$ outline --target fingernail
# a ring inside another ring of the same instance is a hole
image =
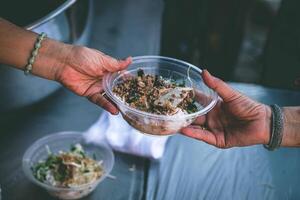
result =
[[[128,58],[120,59],[119,62],[121,63],[126,65],[126,66],[132,62],[132,61],[131,57],[126,57]]]
[[[205,70],[208,76],[213,80],[214,80],[216,79],[217,78],[212,75],[211,74],[208,70]]]
[[[202,77],[206,72],[208,74],[206,75],[210,75],[210,74],[207,69],[203,69],[202,74],[201,72]]]
[[[124,58],[118,59],[124,61],[125,61],[129,59],[131,57],[122,57]]]
[[[132,61],[132,57],[130,56],[126,58],[126,61],[131,63]]]
[[[113,108],[111,112],[111,114],[116,115],[119,113],[119,110],[115,108]]]
[[[205,73],[206,71],[207,73],[207,69],[202,69],[202,73],[201,74]]]

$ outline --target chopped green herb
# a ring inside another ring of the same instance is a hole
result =
[[[190,103],[189,103],[187,107],[187,112],[190,114],[196,112],[198,109],[194,102]]]
[[[81,145],[77,144],[70,147],[70,152],[61,152],[56,155],[51,153],[46,160],[38,163],[32,168],[33,174],[37,180],[55,186],[64,187],[81,186],[79,185],[90,183],[97,180],[103,173],[103,169],[100,163],[86,155]]]
[[[144,71],[140,69],[137,71],[137,75],[141,77],[144,76]]]

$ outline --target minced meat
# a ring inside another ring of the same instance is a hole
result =
[[[155,75],[145,74],[143,70],[139,69],[136,77],[126,77],[122,82],[117,84],[113,89],[114,93],[131,107],[139,110],[155,114],[166,115],[172,115],[176,114],[180,110],[185,113],[193,113],[197,111],[197,107],[195,103],[193,89],[189,87],[185,87],[185,84],[179,84],[174,81],[175,80],[165,79],[160,76]]]

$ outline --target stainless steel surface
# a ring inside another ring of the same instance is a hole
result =
[[[93,15],[92,0],[84,0],[80,1],[72,0],[68,0],[63,3],[56,9],[52,11],[47,15],[25,27],[37,33],[46,32],[48,37],[59,41],[76,44],[85,45],[88,43]],[[5,65],[0,65],[0,80],[1,78],[0,91],[1,95],[0,102],[0,112],[16,109],[35,103],[48,96],[61,87],[60,84],[47,80],[32,76],[24,76],[23,71],[17,70]],[[76,17],[69,17],[74,16]]]
[[[68,0],[65,2],[60,6],[56,9],[51,12],[47,15],[32,23],[24,27],[27,28],[25,29],[32,30],[37,27],[43,24],[52,19],[63,12],[77,1],[78,0]]]

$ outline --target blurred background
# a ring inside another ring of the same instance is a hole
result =
[[[298,12],[300,5],[300,1],[294,0],[191,0],[185,1],[181,0],[166,0],[163,17],[161,54],[181,58],[208,69],[214,74],[226,80],[231,81],[245,82],[262,84],[267,86],[293,89],[299,88],[300,65],[300,12]]]
[[[294,0],[141,0],[43,0],[45,1],[35,0],[22,1],[13,0],[9,1],[1,1],[0,11],[1,16],[20,26],[36,32],[46,32],[52,38],[69,43],[83,45],[98,49],[117,58],[122,58],[128,56],[159,54],[185,60],[201,68],[205,68],[215,75],[227,81],[253,83],[271,87],[298,90],[300,86],[300,0]],[[16,108],[39,100],[57,90],[61,86],[42,79],[24,77],[20,71],[0,67],[0,75],[4,80],[0,86],[0,90],[7,95],[0,100],[0,109]],[[11,94],[12,87],[21,92],[17,94]],[[15,99],[12,103],[11,99]]]

